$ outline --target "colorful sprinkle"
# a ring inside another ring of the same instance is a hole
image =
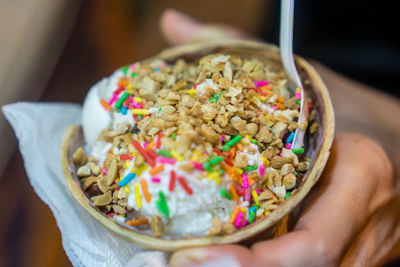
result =
[[[259,87],[265,86],[270,84],[269,83],[267,80],[261,80],[259,81],[254,81],[254,86]]]
[[[255,211],[251,210],[249,210],[249,221],[247,222],[252,223],[253,223],[255,219]]]
[[[216,184],[221,184],[222,182],[222,180],[221,180],[219,172],[215,171],[213,171],[214,172],[210,172],[208,175],[207,173],[207,178],[210,180],[212,180],[216,182]]]
[[[130,187],[127,185],[121,188],[128,194],[130,193]]]
[[[124,155],[120,155],[120,160],[127,160],[131,161],[133,158],[131,155],[123,154]]]
[[[244,148],[242,144],[241,143],[237,143],[236,146],[237,149],[242,152],[244,151]]]
[[[115,106],[115,107],[118,111],[121,107],[124,101],[128,98],[130,94],[128,92],[124,92],[123,94],[116,103]]]
[[[133,140],[132,142],[136,149],[139,151],[149,164],[150,165],[153,167],[155,166],[155,163],[154,159],[151,158],[142,147],[136,140]]]
[[[154,159],[157,159],[158,157],[158,155],[153,150],[150,150],[146,151],[149,156]]]
[[[244,213],[241,211],[239,211],[236,218],[234,225],[238,228],[242,227],[241,226],[242,221],[244,216]]]
[[[195,169],[203,171],[201,170],[204,170],[203,165],[202,167],[202,163],[201,165],[200,163],[195,161],[191,161],[191,162],[193,165]]]
[[[172,156],[173,157],[178,161],[180,161],[184,160],[183,156],[180,154],[175,150],[171,150],[170,152]]]
[[[264,176],[265,172],[265,166],[262,164],[260,164],[259,167],[259,174],[261,177]]]
[[[233,211],[228,221],[230,224],[234,224],[239,213],[241,208],[240,206],[236,206]]]
[[[221,177],[222,176],[223,176],[225,172],[223,169],[218,168],[217,171]]]
[[[211,157],[211,159],[203,164],[204,169],[208,170],[212,166],[217,164],[223,161],[224,159],[224,157],[222,156],[214,156],[216,157]]]
[[[296,91],[295,96],[296,100],[301,100],[301,93],[297,93]]]
[[[153,183],[160,183],[161,182],[161,178],[157,177],[152,177],[151,180]]]
[[[149,110],[147,109],[138,109],[136,108],[131,110],[132,114],[137,115],[147,115],[149,114]]]
[[[174,170],[171,170],[170,173],[169,187],[169,191],[173,192],[175,187],[176,174]]]
[[[297,149],[292,149],[293,153],[296,154],[303,154],[304,152],[304,148],[299,148]]]
[[[100,102],[101,106],[102,105],[104,109],[108,111],[111,110],[111,106],[103,99],[101,99]]]
[[[264,164],[264,166],[268,166],[269,164],[269,160],[265,157],[261,157],[262,160]]]
[[[118,185],[121,187],[123,187],[135,178],[136,174],[137,173],[130,173],[124,177],[121,181],[119,181]]]
[[[131,172],[137,173],[136,174],[137,176],[141,176],[143,171],[147,170],[150,167],[147,165],[143,165],[137,168],[135,167],[132,168]]]
[[[165,196],[163,192],[163,191],[160,190],[159,193],[160,200],[159,200],[161,204],[163,212],[168,219],[169,217],[169,210]]]
[[[235,201],[239,200],[238,199],[238,195],[234,186],[233,185],[232,183],[230,186],[230,189],[229,190],[232,196],[232,199]]]
[[[244,198],[245,201],[250,202],[250,196],[251,192],[250,194],[250,188],[245,188],[244,193],[245,193]]]
[[[232,200],[233,196],[225,189],[220,189],[220,192],[221,196],[229,200]]]
[[[120,69],[122,72],[124,76],[126,76],[128,72],[130,66],[128,65],[124,66],[123,65]]]
[[[251,192],[252,195],[255,203],[258,205],[260,205],[260,202],[258,200],[258,195],[255,189],[252,189]]]
[[[161,143],[163,135],[163,133],[159,133],[157,137],[156,147],[158,150],[161,146]],[[170,157],[172,156],[168,156],[166,157]],[[167,150],[168,154],[169,154],[169,153]],[[164,154],[163,156],[165,156]]]
[[[221,142],[225,142],[224,141],[226,137],[225,134],[221,134]]]
[[[214,95],[210,100],[211,103],[216,103],[219,99],[222,94],[223,93],[218,93],[214,94]]]
[[[164,164],[160,164],[162,165],[158,165],[157,167],[152,168],[149,172],[149,174],[153,176],[163,171],[164,169]]]
[[[187,94],[192,95],[196,95],[196,90],[194,89],[190,89],[186,91],[189,93]]]
[[[256,96],[263,102],[265,102],[266,98],[265,96],[260,95]]]
[[[242,137],[239,135],[237,135],[224,145],[222,148],[223,151],[227,151],[232,147],[242,140]]]
[[[292,142],[294,138],[295,132],[293,132],[295,131],[291,132],[286,140],[287,143],[292,143]]]
[[[139,183],[136,183],[134,186],[134,190],[136,205],[138,209],[139,207],[139,210],[142,206],[141,196],[140,192]]]
[[[166,150],[159,150],[158,149],[157,154],[164,157],[171,158],[172,156],[170,152]]]
[[[157,160],[160,163],[164,163],[174,165],[176,162],[176,160],[170,158],[162,157],[158,157]]]
[[[178,177],[178,179],[177,177],[178,181],[183,188],[186,192],[188,195],[192,195],[193,193],[193,192],[192,188],[190,188],[186,181],[187,180],[183,177]]]
[[[152,141],[149,143],[148,144],[145,148],[146,151],[153,149],[155,145],[154,141]]]
[[[108,103],[110,105],[111,105],[115,102],[117,98],[117,94],[114,93],[110,99]]]
[[[247,166],[249,167],[244,168],[244,171],[247,172],[255,170],[257,170],[258,166],[259,165],[256,164],[252,165]]]
[[[249,187],[248,178],[246,173],[244,171],[242,174],[243,188],[246,189]]]
[[[175,141],[176,141],[176,133],[172,133],[174,134],[171,134],[171,138]]]
[[[225,163],[232,167],[234,166],[234,164],[229,158],[225,158],[224,161]]]
[[[146,181],[143,177],[141,180],[140,178],[140,182],[143,194],[146,201],[147,202],[149,203],[151,200],[151,196],[148,190],[148,186]]]

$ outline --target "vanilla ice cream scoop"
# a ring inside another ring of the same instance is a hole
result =
[[[83,131],[86,143],[91,147],[93,147],[97,141],[98,137],[103,129],[107,129],[111,127],[113,121],[112,119],[114,115],[112,111],[107,111],[101,104],[100,100],[110,99],[119,79],[123,74],[121,70],[117,70],[109,77],[103,79],[90,88],[90,89],[84,100],[82,114],[82,123]]]

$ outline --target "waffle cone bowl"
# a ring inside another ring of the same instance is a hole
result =
[[[84,147],[84,139],[82,129],[80,125],[70,126],[66,131],[62,144],[61,153],[62,167],[68,187],[78,204],[96,220],[109,230],[129,240],[134,244],[149,249],[167,251],[173,251],[184,248],[243,242],[251,238],[268,239],[286,232],[286,226],[288,218],[293,219],[297,217],[295,210],[317,182],[328,159],[329,153],[334,136],[334,113],[328,91],[316,70],[306,61],[300,57],[296,57],[296,64],[303,83],[306,95],[313,100],[313,106],[316,111],[315,120],[318,124],[318,129],[311,135],[307,129],[304,142],[305,156],[310,159],[310,165],[300,185],[294,193],[267,216],[235,231],[231,234],[223,235],[175,238],[170,236],[158,237],[135,229],[117,221],[105,214],[91,202],[86,194],[82,189],[80,180],[77,175],[78,166],[74,165],[73,154],[79,147]],[[149,62],[155,59],[161,59],[167,62],[173,62],[181,57],[189,62],[194,59],[213,53],[234,54],[239,56],[256,58],[262,62],[267,62],[270,67],[279,70],[283,70],[278,47],[262,43],[250,41],[218,41],[174,47],[163,51],[156,56],[142,62]]]

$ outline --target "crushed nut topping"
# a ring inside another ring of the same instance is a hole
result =
[[[130,118],[123,123],[115,123],[101,132],[98,140],[113,145],[107,153],[104,161],[86,155],[81,147],[73,153],[73,161],[77,167],[77,175],[81,180],[82,187],[93,203],[109,216],[120,219],[131,226],[149,230],[157,237],[166,235],[173,218],[174,209],[169,209],[169,199],[163,192],[173,192],[177,187],[182,188],[184,193],[194,198],[198,192],[197,186],[205,181],[212,181],[219,186],[221,199],[230,203],[234,208],[230,216],[213,216],[212,227],[204,234],[211,235],[227,235],[266,216],[275,209],[298,188],[310,164],[304,157],[304,148],[293,150],[291,145],[296,128],[305,129],[309,122],[298,124],[300,98],[290,89],[284,73],[270,70],[268,65],[255,58],[216,53],[189,61],[182,59],[170,64],[161,60],[137,63],[121,68],[122,74],[110,99],[103,100],[102,105],[114,116]],[[310,135],[318,132],[317,114],[312,108],[312,99],[308,98],[310,113]],[[157,208],[157,214],[146,216],[142,212],[149,204]],[[187,177],[175,174],[165,166],[175,165],[174,170],[185,173]],[[164,188],[160,185],[163,179],[169,179],[168,186]],[[157,185],[160,190],[149,190]],[[246,201],[246,206],[240,206]]]

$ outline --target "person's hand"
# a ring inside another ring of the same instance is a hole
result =
[[[350,133],[336,135],[328,163],[317,185],[316,193],[303,212],[293,231],[277,239],[258,242],[253,244],[250,248],[238,245],[226,245],[182,250],[174,253],[170,261],[170,266],[190,266],[197,265],[214,266],[213,264],[236,266],[334,266],[339,264],[348,247],[370,215],[382,204],[388,200],[391,194],[392,183],[392,166],[387,156],[380,146],[362,135]],[[227,26],[221,26],[203,25],[188,17],[175,11],[166,11],[163,16],[161,22],[161,28],[167,40],[173,44],[181,44],[195,41],[220,38],[251,38],[239,31]]]

